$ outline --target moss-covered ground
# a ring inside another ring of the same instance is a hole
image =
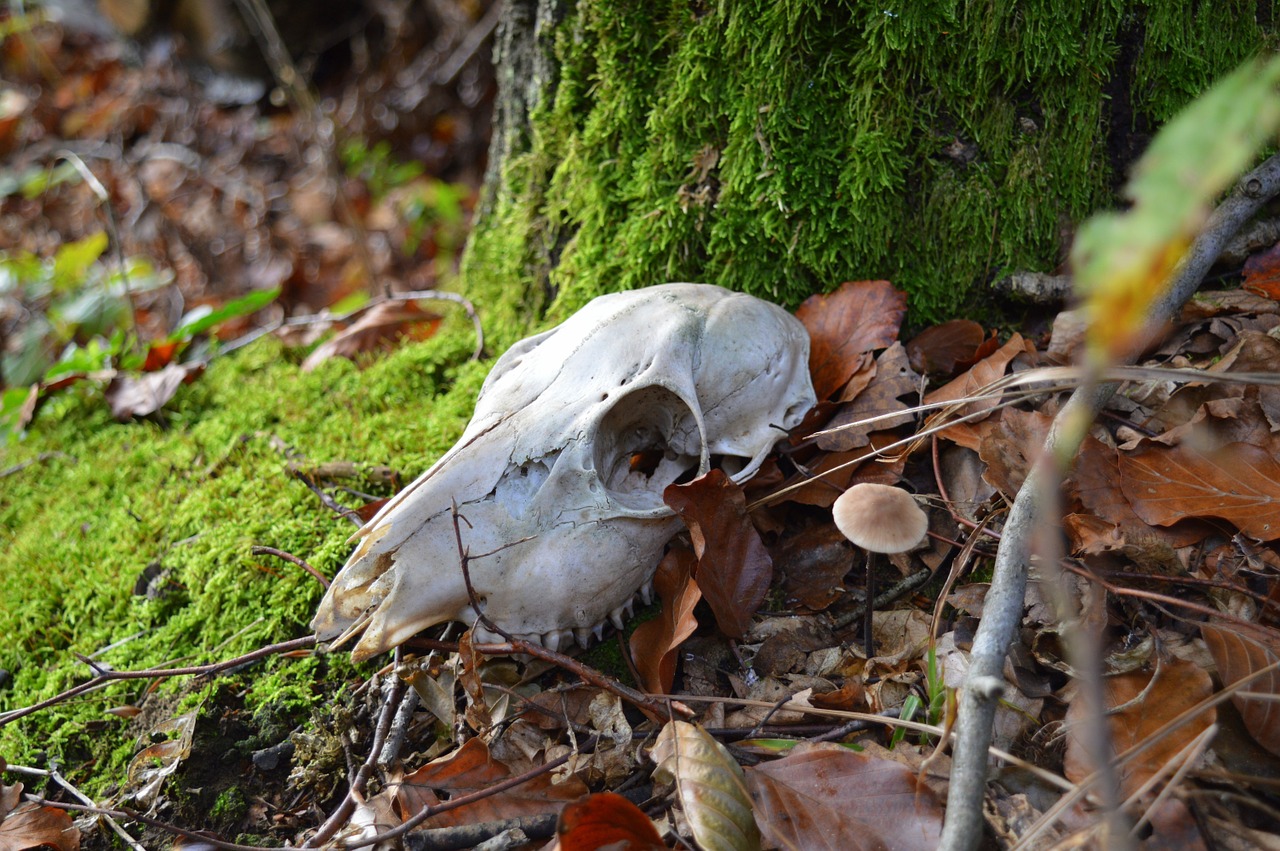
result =
[[[302,354],[268,340],[214,361],[203,377],[180,390],[159,421],[113,423],[99,391],[85,386],[55,397],[40,412],[25,441],[0,453],[0,468],[29,465],[0,478],[0,669],[0,712],[24,706],[87,679],[91,669],[76,654],[117,669],[209,663],[304,634],[322,588],[302,570],[272,557],[251,555],[254,544],[292,552],[331,576],[346,558],[352,524],[321,505],[315,494],[287,471],[291,451],[314,462],[345,460],[387,464],[410,480],[451,444],[468,417],[486,367],[467,360],[473,341],[461,327],[426,343],[411,345],[362,369],[338,359],[307,375],[297,367]],[[140,703],[149,682],[121,683],[0,728],[0,752],[9,762],[46,765],[51,759],[92,794],[117,781],[142,732],[107,710]],[[279,716],[302,716],[337,692],[350,672],[341,659],[275,659],[237,674],[229,681],[242,695],[244,711],[267,739]],[[194,688],[187,679],[156,685],[162,692]],[[162,572],[148,596],[138,579]],[[338,494],[348,506],[359,507],[362,498]],[[288,736],[288,723],[273,740]]]

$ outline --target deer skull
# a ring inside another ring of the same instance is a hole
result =
[[[363,634],[351,653],[357,662],[392,648],[422,629],[446,621],[476,622],[460,565],[454,515],[468,555],[468,572],[483,614],[504,630],[557,650],[573,637],[585,646],[609,618],[619,627],[638,590],[648,597],[650,580],[667,542],[683,525],[662,500],[665,486],[706,473],[713,461],[739,482],[751,476],[786,429],[796,426],[815,400],[808,373],[809,338],[801,323],[778,306],[710,285],[679,283],[598,297],[558,327],[516,344],[499,359],[481,389],[473,418],[458,443],[431,468],[389,502],[352,538],[360,543],[329,589],[311,625],[323,641]],[[479,626],[478,640],[495,638]]]

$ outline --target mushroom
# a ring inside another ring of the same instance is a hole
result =
[[[867,552],[866,605],[864,624],[864,645],[868,659],[873,655],[872,619],[874,592],[875,555],[903,553],[915,547],[926,535],[928,524],[927,517],[910,493],[897,487],[871,483],[860,483],[848,489],[835,502],[832,508],[834,522],[842,534],[856,546]]]

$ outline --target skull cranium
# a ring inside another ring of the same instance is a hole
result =
[[[323,598],[312,625],[321,641],[364,632],[351,654],[358,661],[392,648],[426,627],[449,620],[476,621],[460,567],[452,507],[456,502],[474,592],[486,616],[507,631],[557,649],[573,637],[585,645],[609,617],[618,624],[639,589],[645,592],[666,544],[683,525],[661,499],[666,485],[705,473],[714,461],[737,482],[750,477],[785,430],[795,426],[815,400],[807,369],[809,341],[803,325],[776,305],[707,284],[671,284],[599,297],[556,328],[516,344],[500,358],[482,387],[472,420],[456,445],[355,534],[360,543]],[[479,628],[477,638],[493,637]]]

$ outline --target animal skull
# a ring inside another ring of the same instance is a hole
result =
[[[452,506],[456,503],[473,587],[486,616],[506,631],[557,649],[574,637],[585,646],[609,618],[619,627],[638,589],[646,596],[665,545],[683,525],[661,499],[666,485],[706,473],[714,460],[737,482],[751,476],[786,429],[796,426],[815,400],[807,368],[809,339],[801,323],[776,305],[710,285],[679,283],[598,297],[558,327],[516,344],[499,359],[482,387],[473,418],[458,443],[431,468],[389,502],[352,538],[361,541],[323,599],[311,626],[322,641],[364,633],[351,654],[357,662],[392,648],[426,627],[450,620],[476,621],[460,566]],[[477,626],[477,640],[495,637]]]

